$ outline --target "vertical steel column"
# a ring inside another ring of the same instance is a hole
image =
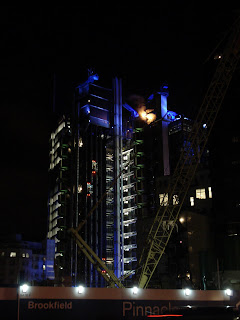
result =
[[[120,176],[116,183],[115,188],[115,217],[114,240],[114,268],[116,276],[119,277],[123,274],[123,247],[122,243],[123,231],[123,223],[122,225],[123,217],[122,218],[123,212],[122,185],[122,177]],[[122,168],[122,85],[121,80],[116,77],[113,81],[114,99],[114,129],[115,151],[115,178],[118,177],[120,172]]]
[[[168,136],[168,123],[165,119],[167,112],[167,94],[161,94],[161,116],[163,120],[162,123],[162,131],[163,155],[163,164],[164,176],[169,175],[170,175],[169,153]]]
[[[79,220],[78,222],[79,204],[79,195],[77,191],[78,190],[79,180],[79,152],[79,140],[80,136],[79,132],[80,128],[79,127],[80,107],[80,104],[78,101],[76,108],[78,109],[76,110],[77,116],[75,122],[75,127],[76,133],[75,131],[76,147],[76,180],[74,179],[76,183],[75,189],[76,195],[75,210],[72,210],[72,217],[71,226],[75,228],[76,227],[78,226]],[[72,279],[74,279],[74,285],[78,284],[77,283],[78,269],[78,247],[76,243],[72,243],[72,245],[74,252],[74,258],[71,254],[71,271]],[[74,276],[73,278],[73,274],[74,272]],[[73,241],[72,238],[71,241]],[[75,218],[74,216],[75,213]]]

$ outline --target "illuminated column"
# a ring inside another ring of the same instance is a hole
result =
[[[164,176],[169,175],[170,175],[169,153],[168,136],[168,121],[166,121],[167,109],[167,101],[168,93],[166,92],[161,92],[161,116],[163,120],[162,123],[162,136],[163,156],[163,162]]]
[[[123,246],[122,242],[123,236],[123,204],[122,189],[123,191],[122,175],[117,179],[115,187],[116,193],[114,218],[115,222],[114,239],[114,267],[115,273],[118,278],[123,275],[123,264],[124,266],[123,257]],[[114,78],[113,84],[114,92],[114,128],[115,150],[115,180],[117,176],[118,177],[122,168],[122,84],[120,79]]]

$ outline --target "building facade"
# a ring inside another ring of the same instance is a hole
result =
[[[32,284],[46,284],[48,280],[54,280],[55,277],[54,272],[54,241],[48,240],[41,242],[24,241],[20,234],[5,237],[0,240],[0,284],[12,286],[25,283]]]
[[[48,238],[55,240],[55,255],[57,268],[56,275],[58,281],[70,284],[75,284],[82,282],[89,286],[100,287],[105,285],[104,281],[88,260],[83,254],[79,254],[77,245],[68,232],[69,228],[83,224],[80,233],[90,247],[107,265],[119,277],[133,270],[136,260],[136,196],[135,159],[134,146],[132,140],[134,119],[139,116],[136,111],[127,104],[122,102],[122,90],[121,81],[115,78],[111,89],[97,85],[98,75],[90,74],[88,80],[75,88],[74,95],[74,104],[70,119],[62,118],[50,139],[50,169],[49,224]],[[106,195],[102,200],[98,202],[105,193]]]
[[[131,274],[125,281],[126,286],[136,280],[135,270],[144,245],[146,237],[159,205],[159,182],[162,177],[168,179],[173,161],[169,155],[170,142],[169,135],[171,131],[168,126],[176,120],[176,114],[167,110],[168,89],[166,85],[162,86],[160,91],[150,97],[146,102],[131,106],[123,100],[121,80],[114,78],[112,88],[108,89],[97,84],[98,76],[90,73],[88,80],[76,87],[74,93],[74,104],[70,118],[63,117],[50,138],[50,171],[49,226],[48,239],[55,239],[56,276],[59,282],[66,285],[84,283],[88,286],[101,287],[105,285],[104,280],[85,256],[81,254],[74,240],[67,231],[71,227],[75,228],[81,223],[80,234],[91,248],[119,278]],[[105,198],[101,198],[106,193]]]
[[[53,239],[55,243],[56,278],[58,284],[71,285],[82,283],[90,287],[102,287],[106,285],[104,280],[89,261],[81,252],[68,231],[69,228],[81,225],[80,234],[92,249],[119,278],[131,274],[125,281],[126,286],[132,285],[138,278],[136,270],[140,270],[138,263],[148,233],[159,206],[167,205],[166,199],[172,205],[178,205],[179,200],[177,195],[172,199],[167,199],[164,195],[181,153],[189,148],[187,139],[192,127],[192,120],[169,110],[167,105],[168,93],[167,85],[161,86],[159,92],[154,93],[142,103],[133,104],[123,97],[121,79],[114,78],[110,89],[99,85],[98,76],[90,73],[88,79],[74,88],[74,100],[72,110],[59,121],[50,139],[50,159],[49,226],[48,239]],[[220,194],[216,185],[216,177],[209,164],[210,153],[207,146],[201,157],[197,171],[193,178],[180,215],[164,255],[151,282],[151,287],[162,288],[181,288],[185,286],[199,288],[218,288],[216,277],[218,258],[215,253],[216,243],[216,219],[213,208],[215,193]],[[238,225],[233,218],[234,223],[228,223],[228,231],[225,236],[237,246]],[[235,137],[234,146],[240,141]],[[203,124],[202,130],[207,130],[207,126]],[[240,163],[235,160],[234,165]]]

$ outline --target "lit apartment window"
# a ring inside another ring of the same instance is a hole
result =
[[[24,253],[22,253],[22,257],[25,258],[26,256],[26,254]]]
[[[194,197],[190,197],[190,205],[193,206],[194,206]]]
[[[168,204],[168,194],[159,194],[160,204],[162,206],[167,206]]]
[[[80,137],[78,141],[78,147],[83,147],[83,141],[81,137]]]
[[[209,198],[212,198],[212,191],[211,187],[208,187]]]
[[[178,195],[173,195],[173,205],[178,205],[179,203],[179,199]]]
[[[29,258],[29,253],[26,253],[26,258]]]
[[[10,257],[16,257],[16,252],[10,252]]]
[[[199,199],[206,199],[206,195],[205,188],[201,189],[196,189],[196,198]]]
[[[78,193],[81,193],[82,191],[82,185],[78,185]]]
[[[43,271],[44,269],[45,271],[46,267],[43,263]]]

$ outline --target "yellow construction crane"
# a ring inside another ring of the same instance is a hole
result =
[[[239,59],[240,43],[240,20],[239,17],[232,27],[230,37],[223,53],[219,58],[219,63],[213,77],[198,113],[197,117],[189,134],[186,145],[183,149],[179,161],[171,178],[166,192],[162,201],[166,206],[160,206],[146,240],[146,245],[143,250],[139,263],[142,269],[139,281],[139,288],[146,288],[165,250],[177,221],[180,212],[189,188],[190,184],[198,166],[202,154],[215,121],[216,117],[221,106]],[[178,197],[178,205],[173,205],[169,202],[173,199],[173,195]],[[203,129],[203,125],[207,126],[207,131]]]
[[[139,288],[146,288],[165,250],[177,221],[180,212],[189,188],[190,184],[198,166],[200,159],[215,121],[216,117],[221,106],[239,59],[240,45],[240,19],[238,19],[232,27],[228,43],[223,53],[219,58],[219,63],[207,91],[193,126],[174,172],[171,177],[169,185],[162,203],[167,203],[167,206],[160,206],[149,232],[139,263],[142,270],[139,281]],[[110,287],[115,287],[124,288],[123,284],[98,256],[93,251],[82,238],[79,234],[79,231],[82,226],[81,224],[78,228],[69,230],[76,241],[79,248],[104,278]],[[170,202],[174,195],[178,198],[178,205],[172,205]],[[207,127],[207,131],[202,129],[205,123]]]

